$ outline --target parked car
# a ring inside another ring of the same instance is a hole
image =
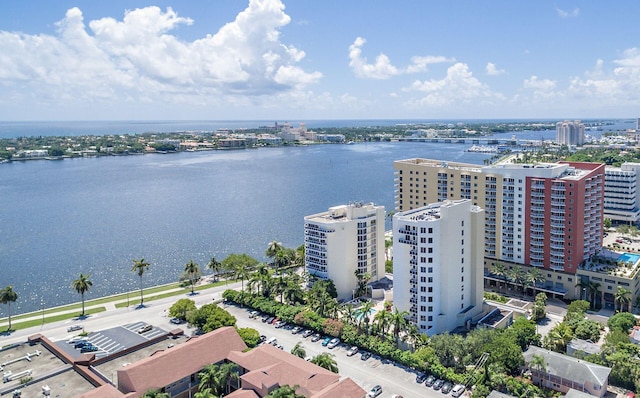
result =
[[[322,343],[322,346],[326,346],[330,343],[332,339],[329,337],[325,337]]]
[[[260,335],[259,339],[258,344],[264,343],[266,340],[266,336],[264,335]]]
[[[373,398],[379,396],[382,392],[382,387],[379,385],[377,385],[373,387],[372,388],[368,393],[367,396],[369,398]]]
[[[269,338],[266,342],[266,344],[270,344],[274,346],[277,346],[278,342],[277,343],[277,339],[276,337],[273,337]]]
[[[306,338],[312,335],[313,333],[313,331],[308,329],[306,330],[302,333],[302,335],[305,339]]]
[[[268,324],[274,323],[273,322],[276,318],[272,316],[270,316],[263,322],[265,322]]]
[[[74,348],[81,348],[88,345],[91,345],[91,343],[86,340],[82,340],[80,341],[79,341],[74,344]]]
[[[67,330],[69,332],[77,331],[78,330],[82,330],[83,328],[83,326],[79,325],[71,325],[73,326],[69,326]]]
[[[436,380],[435,376],[431,375],[429,375],[426,380],[425,383],[426,386],[429,387],[433,386]]]
[[[416,383],[421,384],[427,379],[427,375],[423,373],[421,373],[416,376]]]
[[[282,345],[278,345],[277,348],[281,349],[279,350],[284,350],[284,347]]]
[[[82,341],[87,341],[87,338],[82,336],[75,336],[68,340],[67,343],[71,344],[75,344]]]
[[[81,353],[94,352],[99,350],[100,349],[96,346],[92,344],[89,344],[82,347],[81,347],[80,351]]]
[[[453,386],[452,382],[446,381],[443,385],[441,389],[441,391],[443,394],[447,394],[452,390]]]
[[[278,328],[284,328],[282,327],[286,326],[286,322],[282,320],[278,320],[278,321],[274,323],[275,327]]]
[[[336,338],[334,338],[330,340],[330,341],[327,345],[327,346],[329,349],[333,349],[334,348],[340,344],[340,339]]]
[[[173,324],[182,324],[184,321],[182,319],[174,317],[175,318],[171,318],[170,321]]]
[[[261,317],[263,318],[261,318],[263,323],[266,323],[267,321],[271,316],[268,314],[266,314]]]
[[[438,379],[434,382],[433,387],[434,388],[432,389],[437,390],[441,389],[444,383],[444,380],[442,379]]]
[[[311,340],[312,342],[316,342],[320,340],[321,339],[321,335],[317,333],[315,334],[314,334]]]
[[[149,331],[152,330],[152,325],[148,324],[146,324],[138,329],[137,333],[141,334]]]
[[[456,384],[451,391],[452,396],[456,398],[460,397],[464,392],[465,390],[465,386],[461,384]]]
[[[354,346],[352,346],[347,352],[347,356],[352,356],[358,353],[358,347]]]
[[[394,394],[390,397],[393,398],[403,398],[403,396],[398,394]]]
[[[360,359],[364,361],[368,360],[371,356],[372,354],[369,352],[368,351],[364,351],[363,353],[362,351],[361,357]]]
[[[297,334],[301,332],[302,331],[302,327],[298,326],[295,326],[291,331],[292,334]]]
[[[249,317],[250,319],[254,319],[255,318],[260,314],[259,311],[258,311],[255,310],[250,312]]]
[[[274,317],[272,321],[270,323],[274,325],[278,323],[280,320],[279,318],[275,317]]]

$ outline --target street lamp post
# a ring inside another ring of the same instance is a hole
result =
[[[586,288],[584,288],[582,289],[583,293],[583,298],[581,299],[586,300]]]
[[[42,325],[44,326],[45,315],[44,312],[44,301],[42,297],[41,299],[41,303],[42,319]]]

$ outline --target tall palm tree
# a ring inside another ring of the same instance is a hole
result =
[[[143,259],[145,258],[138,260],[133,260],[133,265],[131,271],[137,273],[140,279],[140,291],[141,299],[140,306],[143,306],[144,300],[143,301],[143,296],[142,277],[145,272],[149,268],[150,264]]]
[[[546,363],[544,358],[542,355],[534,354],[530,363],[530,365],[529,363],[530,368],[537,370],[538,372],[542,371],[546,372]],[[541,387],[542,382],[542,378],[540,375],[540,382],[539,387]]]
[[[526,280],[527,274],[523,269],[518,266],[514,267],[508,271],[507,275],[512,281],[516,286],[521,286],[522,290],[524,296],[524,288]]]
[[[588,286],[591,296],[591,300],[592,308],[595,308],[598,304],[599,301],[601,304],[600,290],[601,284],[597,282],[590,282]]]
[[[85,316],[85,304],[84,295],[89,289],[92,285],[92,281],[89,280],[90,274],[84,275],[81,273],[78,279],[74,280],[72,283],[72,288],[76,290],[81,295],[82,299],[82,312],[81,316]]]
[[[627,312],[629,309],[629,305],[630,301],[629,296],[631,292],[623,287],[618,287],[618,289],[615,295],[614,302],[619,304],[619,311],[622,312],[623,310],[623,305],[627,305]]]
[[[377,312],[374,316],[374,322],[380,330],[380,335],[385,337],[387,330],[391,323],[392,319],[392,314],[386,310],[382,310]]]
[[[305,358],[306,356],[306,351],[300,342],[299,342],[292,348],[291,353],[291,354],[300,358]]]
[[[343,322],[353,325],[356,318],[355,315],[355,310],[354,305],[350,302],[340,305],[338,309]]]
[[[269,243],[265,252],[265,256],[273,260],[275,260],[276,255],[284,249],[283,245],[279,242],[276,240],[274,240]]]
[[[369,317],[372,310],[375,305],[374,301],[368,300],[362,306],[358,308],[354,311],[355,315],[358,320],[358,328],[362,330],[362,323],[364,322],[367,328],[370,321]]]
[[[212,257],[208,263],[207,262],[206,267],[214,273],[214,279],[215,281],[219,280],[219,275],[222,270],[222,263],[218,261],[217,261],[215,257]]]
[[[142,397],[140,398],[170,398],[170,396],[168,393],[160,391],[159,389],[153,389],[146,391]]]
[[[497,262],[492,266],[490,268],[490,272],[497,276],[498,278],[502,279],[504,284],[503,288],[506,290],[508,269],[503,262]]]
[[[579,293],[580,300],[585,300],[586,298],[586,292],[588,288],[589,290],[589,283],[586,281],[584,281],[580,280],[577,284],[576,282],[576,288],[580,288]]]
[[[217,398],[217,396],[213,394],[211,388],[206,388],[204,389],[199,391],[195,393],[193,397],[196,398]]]
[[[239,278],[241,281],[241,291],[244,291],[244,280],[246,279],[248,280],[251,274],[251,269],[248,267],[243,266],[245,265],[240,265],[240,266],[234,269],[234,279],[237,281]]]
[[[534,298],[537,292],[537,284],[539,283],[543,283],[546,279],[540,269],[536,268],[530,268],[527,273],[526,280],[529,286],[531,286],[533,290],[533,296]]]
[[[200,269],[199,270],[199,265],[192,260],[190,260],[185,266],[184,271],[189,275],[189,279],[191,286],[191,292],[192,296],[194,294],[194,290],[195,276],[199,273]]]
[[[333,354],[326,353],[322,353],[310,359],[310,362],[330,371],[334,373],[339,373],[338,367]]]
[[[312,310],[322,317],[325,317],[333,299],[327,290],[321,292],[315,297],[311,298],[311,300],[309,304]]]
[[[409,315],[409,311],[399,311],[396,306],[392,315],[391,322],[393,326],[394,332],[394,336],[397,346],[399,346],[399,335],[406,330],[408,324],[407,319]]]
[[[12,289],[14,288],[10,285],[0,291],[0,303],[8,305],[8,330],[11,330],[11,303],[17,301],[19,295]]]

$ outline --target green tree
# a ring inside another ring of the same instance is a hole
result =
[[[533,369],[537,371],[538,372],[546,372],[546,363],[544,358],[542,355],[534,354],[531,361],[529,365],[531,369]],[[542,378],[540,378],[540,382],[539,386],[541,387],[541,384]]]
[[[609,318],[607,322],[607,325],[611,330],[616,329],[628,333],[632,327],[636,325],[636,319],[634,315],[630,313],[626,312],[622,312],[614,315]]]
[[[89,289],[92,285],[92,281],[89,280],[90,274],[84,275],[81,273],[78,279],[74,280],[72,283],[72,288],[76,290],[81,295],[82,299],[82,311],[81,316],[85,316],[85,304],[84,295]]]
[[[490,268],[490,272],[495,275],[499,278],[503,280],[504,286],[505,290],[506,288],[508,276],[508,269],[503,262],[495,262]]]
[[[305,396],[300,394],[296,393],[298,386],[294,386],[292,387],[288,385],[283,385],[274,390],[267,395],[266,398],[305,398]]]
[[[184,270],[187,275],[188,275],[191,286],[191,293],[193,296],[194,292],[195,275],[198,275],[200,271],[199,266],[199,265],[192,260],[191,260],[186,264],[185,265]]]
[[[374,322],[378,328],[381,336],[386,336],[387,331],[390,326],[393,319],[393,315],[389,311],[383,310],[377,312],[374,316]]]
[[[358,320],[358,328],[362,330],[366,330],[368,334],[368,327],[371,319],[370,316],[375,304],[372,300],[368,300],[363,303],[363,305],[358,308],[354,311],[355,315]],[[365,326],[364,329],[362,327],[363,322]]]
[[[203,388],[205,389],[199,391],[194,394],[194,398],[217,398],[217,396],[213,394],[212,390],[209,388]]]
[[[223,268],[226,269],[232,270],[233,274],[233,278],[237,281],[239,278],[242,283],[241,290],[244,291],[244,280],[248,279],[252,272],[256,267],[258,265],[258,261],[246,254],[229,254],[222,262]]]
[[[282,244],[276,240],[270,241],[265,252],[265,256],[271,259],[275,262],[275,259],[279,252],[281,252],[284,248]]]
[[[334,373],[339,373],[338,367],[333,354],[326,353],[322,353],[310,359],[310,362],[315,364],[321,367]]]
[[[299,342],[292,348],[291,353],[291,354],[300,358],[305,358],[306,356],[306,351],[300,342]]]
[[[151,265],[143,259],[145,258],[138,260],[133,260],[133,265],[131,271],[137,273],[139,277],[140,281],[140,293],[141,299],[140,306],[143,306],[144,301],[143,296],[142,276],[149,267]]]
[[[227,386],[231,380],[237,380],[239,377],[239,369],[237,365],[231,362],[226,363],[206,365],[198,375],[200,382],[199,387],[199,391],[204,392],[202,391],[210,390],[208,392],[215,396],[223,396],[227,391]]]
[[[393,327],[394,333],[394,337],[396,342],[396,346],[400,345],[399,344],[399,335],[407,329],[408,322],[407,319],[409,315],[409,311],[399,311],[396,306],[393,313],[391,317],[391,324]]]
[[[518,317],[513,323],[506,333],[513,335],[517,344],[521,347],[522,350],[526,350],[526,349],[530,344],[539,345],[539,337],[536,332],[536,324],[525,317]]]
[[[526,283],[527,279],[527,274],[522,268],[518,266],[514,266],[513,268],[508,271],[507,275],[515,285],[521,287],[524,296],[524,287]]]
[[[213,272],[215,281],[219,280],[219,276],[223,269],[222,267],[222,263],[218,261],[217,261],[215,257],[212,257],[206,265],[207,268]]]
[[[200,329],[206,333],[224,326],[234,326],[236,322],[236,318],[232,316],[229,312],[221,308],[217,304],[211,303],[202,306],[198,309],[187,314],[187,321],[191,324]]]
[[[0,291],[0,303],[8,305],[8,330],[11,330],[11,303],[16,302],[18,298],[18,294],[14,291],[12,286],[10,285]]]
[[[255,329],[251,328],[238,328],[238,333],[248,347],[252,348],[257,346],[259,341],[260,336],[259,332]]]
[[[178,300],[170,307],[169,312],[169,316],[177,318],[183,320],[183,321],[187,319],[187,314],[192,311],[195,311],[197,308],[194,301],[186,298],[183,298]]]
[[[169,393],[163,392],[159,389],[153,389],[146,391],[142,397],[140,398],[170,398],[170,397]]]
[[[626,306],[628,312],[630,309],[630,301],[629,296],[631,292],[623,287],[618,287],[618,289],[616,293],[615,292],[614,302],[618,304],[619,308],[619,311],[623,312],[623,307]]]
[[[532,268],[528,270],[525,278],[527,285],[532,287],[534,296],[536,295],[537,289],[537,284],[542,283],[546,280],[542,272],[537,268]]]

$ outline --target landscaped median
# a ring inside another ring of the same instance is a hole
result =
[[[38,311],[16,315],[11,317],[11,330],[18,330],[69,319],[77,318],[81,315],[82,303],[79,302],[59,307],[49,308]],[[140,290],[85,301],[85,314],[89,315],[101,312],[106,311],[106,304],[114,304],[116,308],[122,308],[133,305],[136,306],[140,304]],[[190,293],[190,285],[182,286],[179,282],[170,284],[151,287],[143,290],[144,302]],[[205,290],[228,283],[228,281],[220,281],[212,283],[208,283],[197,286],[194,290],[199,291]],[[0,318],[0,328],[6,328],[8,325],[8,318]]]

